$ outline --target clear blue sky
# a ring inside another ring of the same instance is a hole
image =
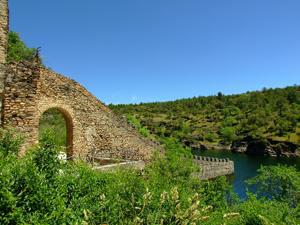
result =
[[[75,0],[10,0],[11,29],[18,32],[30,47],[42,47],[42,53],[45,64],[53,69],[78,81],[105,103],[127,103],[171,100],[180,98],[215,94],[220,91],[226,94],[237,93],[269,87],[281,87],[300,83],[300,0],[87,0],[83,1]]]

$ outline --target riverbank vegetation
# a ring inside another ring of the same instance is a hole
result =
[[[234,195],[224,177],[211,181],[201,181],[192,176],[197,170],[188,157],[182,158],[182,152],[187,150],[171,142],[166,145],[167,151],[165,156],[154,156],[153,161],[142,171],[124,170],[111,173],[94,171],[91,167],[83,162],[67,162],[59,161],[57,155],[60,148],[55,145],[51,134],[44,135],[39,146],[32,149],[22,158],[18,158],[17,153],[22,139],[12,131],[0,131],[0,224],[7,224],[225,224],[299,224],[300,220],[299,200],[300,188],[300,174],[294,168],[283,167],[262,168],[259,172],[259,176],[251,180],[250,184],[258,187],[256,193],[249,193],[248,198],[242,201]],[[263,193],[267,190],[268,196]],[[279,173],[284,169],[284,173]]]
[[[197,97],[167,102],[147,103],[124,105],[110,105],[111,110],[119,114],[134,117],[145,127],[152,133],[160,137],[173,137],[177,139],[186,146],[198,148],[203,145],[209,148],[215,146],[229,146],[232,142],[249,137],[255,139],[264,140],[268,138],[274,140],[291,142],[296,144],[300,144],[300,86],[294,86],[284,88],[268,89],[264,88],[262,91],[248,92],[244,94],[226,96],[219,92],[216,96],[202,97]]]

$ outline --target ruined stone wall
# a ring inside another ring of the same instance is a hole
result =
[[[85,158],[89,154],[97,155],[99,157],[104,157],[120,159],[143,160],[149,160],[154,150],[160,147],[151,142],[144,139],[125,121],[116,116],[103,104],[79,84],[74,81],[39,66],[38,64],[25,62],[6,64],[9,25],[8,12],[8,0],[0,0],[0,113],[2,121],[0,123],[5,127],[11,126],[15,128],[24,135],[25,142],[20,152],[23,153],[31,146],[38,143],[39,132],[39,122],[41,117],[44,112],[52,108],[58,109],[63,115],[67,123],[68,137],[68,143],[69,147],[68,152],[69,156]]]
[[[216,158],[208,157],[195,156],[194,161],[196,164],[200,166],[201,170],[200,174],[198,175],[200,179],[204,180],[211,179],[221,176],[229,175],[234,174],[234,162],[227,159],[220,159]]]
[[[35,121],[34,121],[36,114],[36,104],[37,100],[36,95],[37,91],[37,87],[39,76],[39,67],[33,64],[27,63],[22,63],[18,64],[11,64],[7,66],[7,71],[5,79],[5,87],[3,97],[3,111],[2,115],[3,119],[3,126],[6,127],[11,126],[17,128],[18,131],[24,134],[26,140],[32,140],[32,136],[34,132]],[[23,147],[23,151],[29,145],[28,141]]]
[[[2,102],[4,86],[4,79],[6,67],[5,67],[7,51],[8,35],[8,1],[6,0],[0,0],[0,114],[1,116],[2,107]],[[1,117],[0,118],[0,125],[1,123]]]
[[[16,128],[26,136],[26,142],[23,148],[23,152],[30,146],[38,142],[38,135],[39,121],[43,113],[52,108],[59,109],[66,119],[68,130],[69,155],[83,158],[92,153],[100,157],[137,160],[149,160],[152,154],[159,146],[143,138],[125,121],[113,114],[110,109],[103,104],[78,83],[72,80],[34,64],[22,63],[9,64],[7,76],[5,81],[4,108],[3,117],[5,126],[10,125]]]
[[[0,0],[0,64],[5,64],[6,60],[7,47],[8,37],[8,4],[7,0]]]

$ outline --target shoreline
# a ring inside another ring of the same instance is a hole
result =
[[[267,139],[263,140],[248,137],[241,140],[233,142],[231,145],[225,145],[210,143],[199,143],[199,145],[190,146],[193,151],[203,151],[207,150],[216,151],[228,151],[233,153],[237,153],[250,155],[263,156],[267,156],[277,158],[292,158],[290,157],[300,158],[300,145],[291,142],[285,141],[276,141],[271,139]]]

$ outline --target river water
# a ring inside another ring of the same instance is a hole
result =
[[[238,153],[233,153],[229,151],[223,150],[225,151],[215,150],[209,150],[205,151],[198,151],[194,153],[201,156],[221,158],[228,158],[234,161],[235,165],[235,174],[231,177],[229,179],[233,186],[235,192],[242,198],[246,198],[246,187],[245,180],[253,177],[257,175],[257,170],[263,165],[267,166],[268,165],[274,165],[281,164],[285,165],[294,166],[300,171],[300,158],[279,158],[259,156],[254,156]]]

